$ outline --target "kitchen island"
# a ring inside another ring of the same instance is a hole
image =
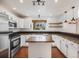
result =
[[[51,58],[51,53],[52,43],[54,42],[51,37],[50,35],[34,35],[36,36],[31,36],[26,42],[30,43],[29,44],[28,49],[28,54],[29,52],[28,57],[31,58]]]

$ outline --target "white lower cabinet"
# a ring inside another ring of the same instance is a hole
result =
[[[78,50],[78,45],[74,43],[69,41],[68,44],[68,57],[73,58],[78,58],[78,52],[79,48]]]
[[[61,52],[63,52],[66,57],[67,48],[66,47],[66,40],[63,38],[61,38],[60,43],[60,48]]]
[[[73,42],[68,39],[61,37],[63,36],[53,35],[53,37],[52,37],[57,47],[66,57],[71,58],[78,58],[79,56],[79,44]],[[74,40],[75,40],[75,39],[74,38]]]
[[[27,42],[26,44],[26,40],[28,40],[31,35],[21,35],[21,46],[26,46],[27,48],[28,44]]]
[[[21,35],[21,46],[26,46],[26,40],[25,35]]]
[[[60,49],[60,37],[56,35],[53,35],[52,38],[54,41],[56,46]]]

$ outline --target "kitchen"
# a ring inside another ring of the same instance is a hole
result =
[[[28,0],[30,1],[24,0],[0,0],[0,58],[79,58],[79,0],[61,0]]]

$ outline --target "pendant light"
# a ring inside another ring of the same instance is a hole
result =
[[[38,18],[40,18],[40,14],[39,13]]]
[[[75,6],[72,6],[73,16],[72,20],[70,21],[75,21],[74,14],[74,10]]]
[[[64,11],[65,15],[65,19],[66,17],[67,11]],[[66,23],[67,23],[67,20],[63,21]]]
[[[39,0],[35,0],[37,1],[32,1],[32,2],[35,7],[36,3],[37,5],[41,5],[44,6],[45,5],[45,1]]]

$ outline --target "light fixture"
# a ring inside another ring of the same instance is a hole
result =
[[[19,0],[21,4],[22,3],[25,2],[23,0]]]
[[[40,18],[40,14],[39,13],[38,18]]]
[[[74,10],[75,6],[72,6],[73,16],[72,20],[70,21],[75,21],[74,14]]]
[[[67,18],[67,14],[66,16],[67,12],[68,11],[64,11],[65,15],[65,18]],[[63,22],[67,23],[67,20],[66,20]]]
[[[56,4],[58,1],[58,0],[54,0]]]
[[[45,5],[45,1],[38,0],[36,1],[32,1],[34,6],[35,5],[37,4],[40,5]]]

